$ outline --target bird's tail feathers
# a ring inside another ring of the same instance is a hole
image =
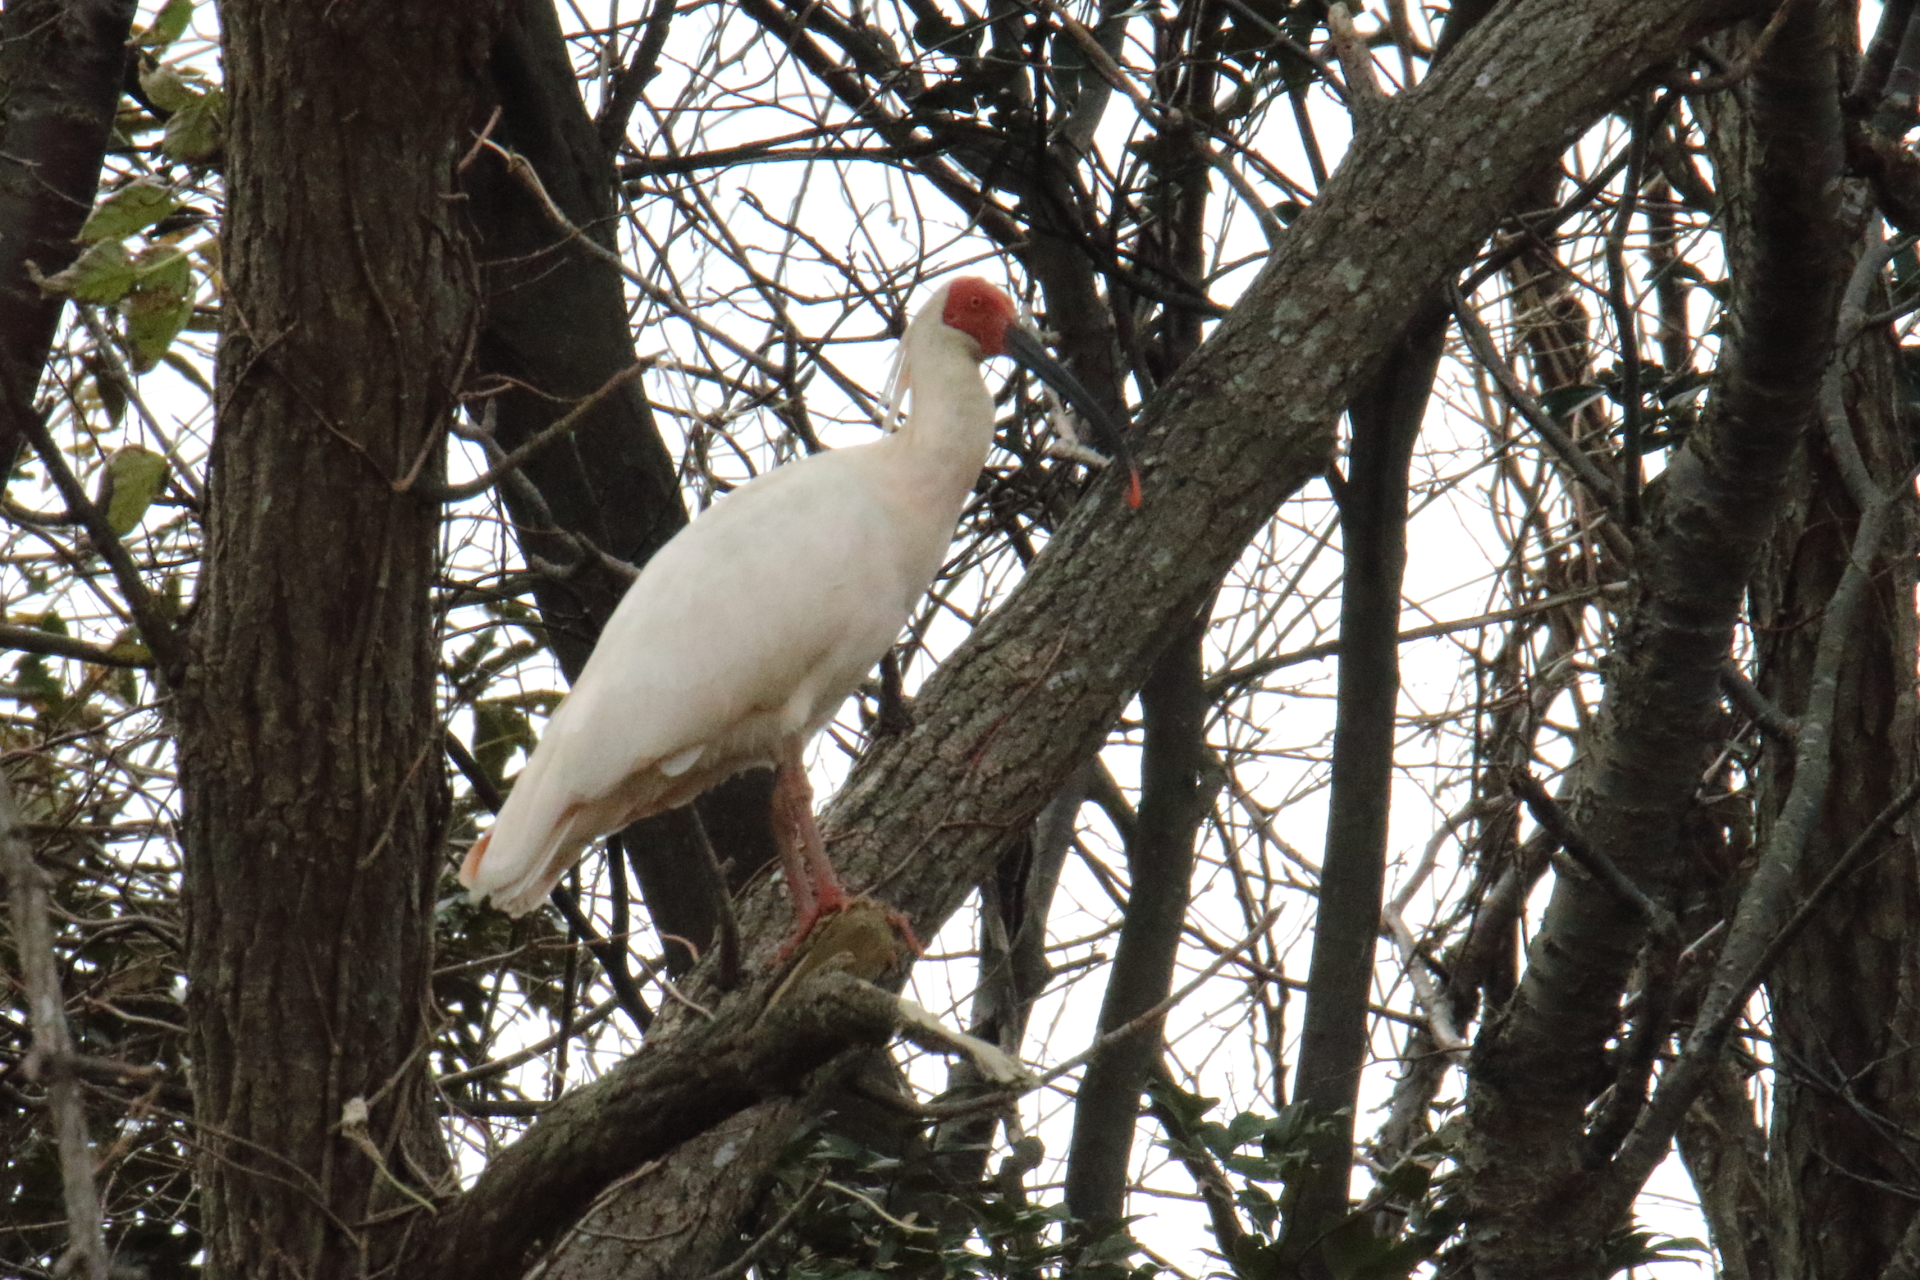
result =
[[[577,804],[569,806],[545,830],[542,838],[497,845],[493,838],[503,829],[500,821],[472,845],[458,875],[476,903],[491,899],[494,905],[511,916],[519,917],[543,902],[559,879],[577,862],[594,832],[580,830],[581,809]]]

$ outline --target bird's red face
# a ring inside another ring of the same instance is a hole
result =
[[[1006,354],[1006,331],[1017,323],[1017,313],[1012,302],[1003,291],[987,281],[977,277],[961,277],[950,283],[942,318],[945,324],[975,339],[983,358]]]

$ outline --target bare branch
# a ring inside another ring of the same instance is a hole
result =
[[[1524,800],[1535,820],[1570,858],[1640,916],[1654,934],[1676,946],[1679,941],[1678,926],[1669,910],[1651,899],[1604,853],[1587,840],[1572,824],[1559,804],[1532,773],[1523,771],[1512,776],[1514,793]]]
[[[136,669],[152,669],[154,660],[137,645],[118,645],[108,648],[36,628],[0,622],[0,649],[65,658],[108,667]]]
[[[102,1216],[73,1045],[68,1030],[49,916],[47,880],[21,833],[20,817],[10,781],[0,772],[0,855],[8,883],[14,934],[32,1014],[34,1046],[26,1062],[26,1075],[45,1080],[49,1110],[58,1145],[69,1231],[68,1263],[80,1267],[87,1280],[109,1280],[110,1262],[102,1230]]]
[[[406,482],[395,482],[395,491],[413,491],[428,499],[443,502],[460,502],[485,492],[546,448],[566,437],[607,396],[652,367],[658,357],[650,357],[638,361],[614,375],[549,426],[512,450],[505,452],[480,475],[459,485],[433,487],[412,485]]]
[[[158,672],[169,685],[176,685],[186,669],[186,643],[146,586],[137,566],[101,511],[71,471],[61,450],[48,431],[44,420],[36,409],[20,419],[21,434],[35,450],[71,514],[84,525],[96,551],[108,562],[128,611],[155,660]]]

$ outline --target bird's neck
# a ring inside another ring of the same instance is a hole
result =
[[[970,490],[985,460],[993,438],[993,404],[982,380],[977,360],[951,342],[929,343],[912,353],[912,409],[897,437],[903,455],[962,495]]]

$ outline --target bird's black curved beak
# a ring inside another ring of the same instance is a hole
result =
[[[1016,325],[1008,325],[1005,334],[1004,343],[1006,354],[1049,384],[1092,430],[1097,444],[1112,460],[1125,466],[1129,477],[1127,500],[1129,506],[1136,509],[1141,506],[1141,489],[1137,465],[1127,444],[1121,427],[1078,379],[1051,357],[1037,337]]]

